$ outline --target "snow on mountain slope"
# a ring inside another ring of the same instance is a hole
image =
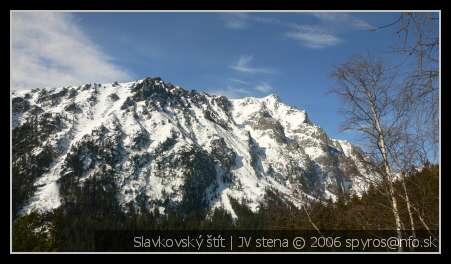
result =
[[[235,217],[230,198],[248,206],[253,211],[257,210],[267,189],[277,190],[287,200],[298,206],[310,200],[335,199],[340,193],[347,192],[359,194],[367,188],[367,178],[374,177],[359,149],[345,141],[330,139],[322,129],[311,122],[305,112],[285,104],[275,95],[259,98],[228,99],[194,91],[188,91],[156,78],[148,78],[137,82],[106,84],[90,84],[78,87],[64,87],[52,89],[38,89],[16,92],[12,97],[13,153],[13,166],[21,177],[27,176],[30,171],[28,160],[41,162],[33,178],[34,192],[23,202],[21,213],[28,213],[34,210],[46,211],[70,202],[75,191],[74,186],[81,186],[93,181],[97,184],[112,183],[117,190],[115,197],[125,211],[128,204],[143,205],[149,209],[156,209],[163,213],[170,207],[182,205],[188,208],[225,208]],[[33,143],[23,147],[20,143],[31,138]]]

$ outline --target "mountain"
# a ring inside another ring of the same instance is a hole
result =
[[[12,136],[13,202],[14,214],[27,214],[33,210],[46,211],[62,206],[77,203],[83,189],[88,195],[85,202],[102,201],[106,204],[114,203],[125,211],[131,206],[164,213],[177,207],[184,212],[198,211],[211,212],[213,208],[221,207],[235,217],[230,198],[257,212],[266,191],[276,191],[282,199],[299,207],[310,201],[335,199],[342,193],[361,194],[368,186],[366,178],[377,178],[360,149],[345,141],[329,138],[325,132],[311,121],[305,111],[286,105],[275,95],[259,98],[229,99],[223,96],[215,96],[202,92],[188,91],[157,78],[148,78],[139,81],[107,84],[89,84],[77,87],[72,86],[50,89],[37,89],[14,92],[12,96]]]

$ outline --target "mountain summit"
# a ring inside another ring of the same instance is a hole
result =
[[[374,177],[360,150],[347,142],[329,138],[323,130],[310,121],[305,111],[286,105],[275,95],[259,98],[229,99],[223,96],[215,96],[202,92],[188,91],[157,78],[147,78],[143,80],[126,83],[97,84],[49,89],[37,89],[15,92],[12,97],[13,155],[13,201],[15,213],[28,213],[33,210],[45,211],[76,202],[80,190],[86,189],[92,199],[103,199],[117,204],[123,211],[132,206],[164,213],[176,207],[186,212],[201,210],[208,212],[217,207],[223,208],[236,217],[230,201],[234,199],[254,211],[258,210],[266,191],[276,191],[283,200],[298,206],[313,200],[335,199],[342,193],[360,193],[368,187],[364,178]]]

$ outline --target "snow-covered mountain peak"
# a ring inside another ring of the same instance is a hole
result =
[[[217,207],[223,207],[234,215],[231,198],[257,211],[267,190],[277,191],[285,200],[298,206],[311,200],[333,199],[343,192],[359,193],[366,188],[366,183],[361,179],[372,176],[358,149],[346,142],[332,139],[319,127],[310,121],[306,112],[285,104],[275,95],[258,98],[229,99],[223,96],[213,96],[203,92],[188,91],[156,77],[125,83],[91,84],[50,89],[33,89],[12,94],[13,129],[13,165],[18,173],[15,177],[26,177],[30,158],[38,169],[33,173],[34,189],[21,205],[25,213],[34,210],[48,210],[71,202],[78,189],[95,180],[108,185],[118,203],[125,210],[129,204],[163,212],[175,208],[186,210],[210,210]]]
[[[265,101],[269,103],[274,104],[280,102],[281,102],[281,98],[276,94],[270,94],[262,98]]]

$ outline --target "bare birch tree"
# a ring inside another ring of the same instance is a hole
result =
[[[380,61],[370,56],[356,56],[336,68],[332,74],[332,78],[338,83],[330,90],[341,97],[346,106],[342,109],[346,119],[343,128],[345,130],[354,130],[359,132],[367,142],[370,151],[375,159],[381,166],[383,171],[382,175],[383,181],[387,188],[387,192],[395,222],[395,228],[399,238],[401,238],[403,226],[399,212],[397,195],[394,186],[394,181],[397,175],[393,169],[393,160],[390,151],[397,142],[400,135],[399,122],[402,118],[404,112],[396,108],[395,99],[398,93],[393,70]]]
[[[397,144],[397,148],[393,148],[392,155],[394,161],[401,173],[401,181],[404,191],[404,198],[408,212],[413,236],[415,232],[412,205],[405,186],[405,174],[414,167],[428,163],[432,153],[432,158],[437,158],[439,142],[439,58],[440,58],[439,13],[435,12],[404,12],[392,23],[373,29],[377,32],[387,28],[394,29],[397,39],[392,49],[395,53],[402,55],[405,59],[401,67],[406,68],[402,88],[396,100],[397,107],[407,113],[403,118],[403,123],[399,126],[401,138]],[[417,210],[414,210],[423,224],[422,217]]]
[[[440,56],[439,15],[437,12],[402,12],[396,20],[391,23],[377,27],[372,29],[373,31],[394,30],[396,38],[391,50],[405,58],[401,67],[405,68],[403,90],[398,99],[399,102],[410,106],[411,121],[415,121],[409,126],[415,128],[416,137],[415,141],[422,145],[422,150],[432,150],[435,159],[439,143],[439,54]],[[428,161],[423,157],[422,164]]]

